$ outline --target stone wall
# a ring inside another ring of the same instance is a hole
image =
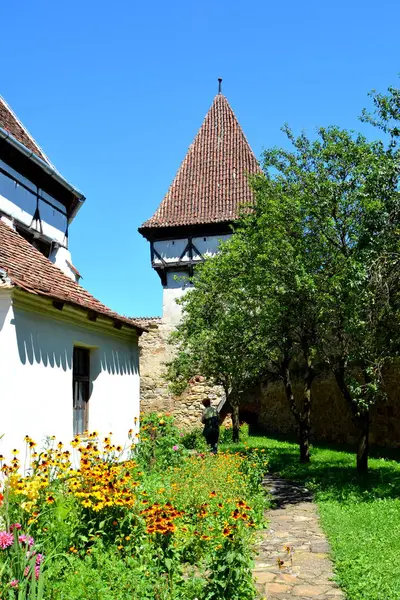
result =
[[[163,376],[165,372],[165,363],[173,357],[173,351],[167,341],[172,329],[160,319],[153,319],[146,322],[149,332],[142,335],[140,339],[141,411],[146,412],[158,411],[172,414],[180,427],[187,429],[199,426],[203,408],[202,403],[204,398],[209,397],[214,405],[218,405],[223,397],[222,389],[208,385],[204,378],[198,377],[190,383],[186,392],[181,396],[174,396],[168,389],[168,384]],[[358,431],[352,421],[350,410],[343,398],[333,377],[329,376],[314,380],[312,391],[312,440],[354,444],[358,437]],[[266,432],[287,435],[296,435],[297,431],[296,423],[287,403],[282,383],[277,382],[250,391],[241,411],[243,420],[261,426]],[[371,443],[381,446],[400,447],[400,385],[399,366],[390,369],[384,376],[389,400],[374,408],[372,416],[371,435]],[[300,383],[295,389],[297,397],[301,398],[302,387]]]
[[[342,396],[333,376],[329,376],[314,380],[312,391],[312,439],[316,441],[322,441],[354,444],[358,438],[358,431],[351,418],[351,411]],[[372,412],[370,439],[371,443],[378,446],[395,447],[400,447],[400,380],[398,367],[392,367],[385,375],[385,385],[388,396],[388,400],[375,407]],[[296,423],[288,405],[282,383],[277,382],[258,389],[253,393],[259,407],[258,424],[267,432],[285,435],[295,435],[297,431]],[[301,398],[302,385],[295,385],[296,396]]]
[[[215,386],[209,386],[203,377],[196,377],[189,385],[187,390],[180,396],[173,395],[168,388],[168,383],[165,378],[165,363],[171,360],[173,356],[173,348],[167,343],[173,327],[167,325],[160,319],[151,319],[144,323],[149,330],[140,337],[139,345],[140,351],[141,411],[145,413],[154,411],[170,413],[174,416],[178,426],[188,429],[201,425],[201,415],[204,408],[201,401],[209,397],[213,405],[218,405],[223,395],[222,390]]]

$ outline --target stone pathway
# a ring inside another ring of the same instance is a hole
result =
[[[300,486],[272,475],[266,475],[264,483],[271,495],[273,505],[266,515],[270,529],[263,531],[257,548],[258,552],[254,572],[257,586],[261,597],[270,600],[337,600],[345,598],[344,594],[333,581],[332,563],[329,557],[330,547],[320,527],[317,507],[312,501],[312,495],[308,490]]]

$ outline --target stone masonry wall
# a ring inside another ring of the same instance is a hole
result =
[[[199,426],[203,409],[202,400],[208,396],[216,407],[224,396],[221,389],[211,386],[201,377],[196,377],[182,396],[174,396],[168,389],[168,384],[163,375],[165,371],[165,363],[173,357],[173,351],[167,341],[172,329],[160,319],[152,319],[145,323],[149,330],[140,337],[141,411],[146,413],[154,411],[171,413],[180,427],[187,429]],[[354,444],[358,437],[358,432],[352,421],[350,410],[343,398],[333,377],[330,376],[314,380],[312,391],[312,440]],[[296,423],[287,403],[282,384],[278,382],[264,387],[259,387],[250,391],[241,411],[244,419],[262,426],[266,432],[292,436],[297,433]],[[400,447],[400,365],[396,365],[387,371],[385,378],[388,401],[374,408],[373,412],[370,437],[371,443],[380,446]],[[300,383],[295,389],[301,398],[302,387]]]
[[[202,402],[205,398],[209,397],[213,405],[218,405],[222,397],[222,390],[215,386],[209,386],[202,376],[196,377],[194,381],[190,383],[187,390],[180,396],[173,395],[168,388],[168,382],[164,379],[165,369],[165,363],[171,360],[173,356],[173,349],[167,342],[172,329],[160,319],[152,319],[145,322],[150,332],[142,334],[139,340],[140,356],[141,400],[141,411],[145,413],[152,412],[166,412],[173,415],[178,425],[185,429],[190,429],[201,425],[201,415],[204,408]]]

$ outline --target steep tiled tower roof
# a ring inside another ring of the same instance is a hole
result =
[[[47,157],[25,127],[2,97],[0,95],[0,126],[7,131],[19,142],[24,145],[27,149],[32,151],[40,158],[52,167],[53,166]]]
[[[186,155],[169,190],[153,216],[141,226],[140,231],[144,234],[151,229],[157,228],[232,222],[237,218],[241,205],[252,201],[252,192],[248,182],[248,174],[260,173],[260,168],[234,113],[225,96],[219,93],[215,98],[196,137]]]

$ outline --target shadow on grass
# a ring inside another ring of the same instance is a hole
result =
[[[300,464],[298,446],[295,442],[257,435],[249,437],[246,444],[229,445],[232,450],[247,452],[253,448],[263,448],[268,459],[270,473],[276,474],[305,486],[313,492],[317,499],[328,501],[355,502],[367,502],[379,499],[391,499],[400,498],[400,462],[383,458],[371,458],[369,471],[367,475],[361,476],[356,472],[354,450],[346,451],[343,447],[335,448],[329,445],[317,444],[312,449],[310,464]]]
[[[292,434],[283,435],[276,433],[269,433],[258,426],[253,426],[249,429],[250,435],[250,439],[270,439],[275,441],[288,443],[296,445],[298,444],[298,440],[296,436]],[[387,448],[370,445],[370,458],[383,458],[400,462],[400,448]],[[357,445],[353,444],[337,443],[335,444],[319,440],[313,444],[316,448],[347,452],[347,453],[352,454],[356,453]]]

